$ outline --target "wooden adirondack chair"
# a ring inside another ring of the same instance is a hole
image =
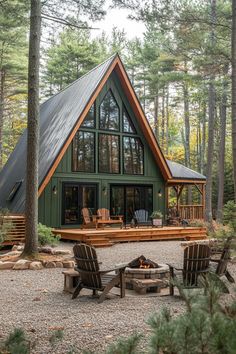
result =
[[[91,215],[91,214],[88,208],[82,208],[81,212],[82,214],[83,219],[82,228],[89,228],[96,227],[96,216]]]
[[[220,277],[224,275],[225,275],[229,282],[234,283],[236,282],[227,269],[227,266],[230,259],[230,250],[233,237],[228,237],[224,245],[223,249],[220,253],[221,255],[219,259],[217,259],[211,258],[210,261],[213,262],[217,263],[217,266],[215,271],[218,276]]]
[[[110,212],[109,210],[105,208],[102,208],[97,210],[98,217],[96,221],[96,227],[97,229],[99,225],[109,225],[120,224],[121,228],[123,227],[123,216],[119,215],[120,216],[110,216]]]
[[[183,268],[178,268],[174,266],[169,264],[170,272],[170,295],[174,295],[174,284],[171,282],[177,278],[176,270],[177,271],[181,272],[182,277],[181,282],[184,288],[194,288],[198,287],[198,276],[203,275],[209,272],[210,255],[211,251],[208,245],[199,244],[195,244],[189,246],[185,248],[184,253]]]
[[[136,226],[152,226],[152,222],[149,220],[148,219],[148,211],[147,211],[143,209],[139,209],[134,212],[134,218]]]
[[[103,291],[98,300],[98,304],[99,303],[103,302],[107,293],[115,286],[120,286],[120,296],[122,299],[125,295],[125,284],[124,277],[125,265],[111,269],[107,270],[100,271],[95,248],[86,244],[80,243],[82,244],[76,244],[73,248],[76,265],[75,270],[79,271],[80,278],[79,282],[72,296],[72,299],[75,299],[79,294],[82,289],[85,288],[93,290],[93,295],[96,295],[97,291]],[[117,272],[113,274],[108,274],[113,271]]]

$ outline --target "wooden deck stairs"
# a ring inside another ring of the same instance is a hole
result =
[[[3,220],[3,224],[6,223],[10,224],[5,241],[0,245],[11,245],[18,244],[24,242],[25,238],[25,217],[22,215],[11,215],[7,216],[4,216]]]

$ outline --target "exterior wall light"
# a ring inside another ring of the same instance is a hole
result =
[[[54,184],[52,191],[54,195],[57,195],[57,188]]]
[[[160,188],[158,192],[158,197],[162,197],[162,192]]]

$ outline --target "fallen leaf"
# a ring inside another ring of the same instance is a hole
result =
[[[64,330],[64,327],[62,326],[53,326],[48,328],[49,330],[53,330],[57,331]]]
[[[41,298],[40,297],[36,297],[32,300],[35,301],[41,301]]]
[[[93,325],[92,323],[91,323],[85,323],[80,326],[87,328],[94,326]]]

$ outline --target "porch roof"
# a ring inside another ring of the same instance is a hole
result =
[[[202,183],[206,181],[206,177],[203,175],[183,165],[170,160],[166,160],[172,175],[172,179],[167,182],[173,183],[177,181],[180,181],[188,183],[193,182],[200,182]]]

